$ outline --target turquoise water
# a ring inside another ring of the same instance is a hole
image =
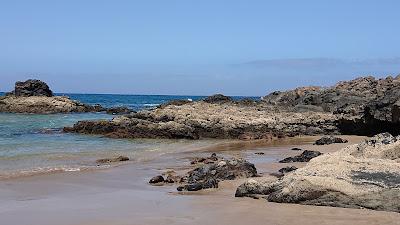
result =
[[[158,157],[165,153],[187,148],[198,147],[206,143],[206,141],[168,140],[150,140],[142,139],[130,140],[113,139],[97,136],[62,133],[62,127],[71,125],[80,120],[91,120],[104,119],[109,121],[113,116],[102,113],[82,113],[41,115],[0,113],[0,178],[10,177],[57,171],[76,171],[99,168],[95,161],[96,159],[121,155],[125,155],[136,161],[147,160],[152,157]],[[188,99],[199,100],[202,96],[150,96],[128,95],[103,95],[67,94],[72,98],[88,104],[100,104],[107,107],[116,106],[126,106],[136,110],[150,108],[173,99]]]

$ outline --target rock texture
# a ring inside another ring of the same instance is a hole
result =
[[[100,159],[96,160],[96,163],[103,164],[109,163],[113,163],[127,161],[131,160],[128,158],[130,157],[122,156],[117,156],[119,157],[112,158],[108,158]]]
[[[70,99],[64,96],[53,96],[53,92],[49,88],[47,84],[39,80],[28,80],[24,82],[16,82],[14,91],[6,94],[6,96],[0,97],[0,112],[19,113],[33,113],[38,114],[59,113],[82,112],[96,112],[105,110],[100,106],[90,106]]]
[[[377,210],[400,212],[400,136],[394,137],[386,132],[375,136],[356,145],[349,146],[337,152],[324,155],[311,160],[306,166],[297,170],[287,174],[277,181],[249,181],[238,188],[236,196],[251,196],[257,193],[265,195],[268,201],[284,203],[296,203],[301,204],[356,208],[365,208]]]

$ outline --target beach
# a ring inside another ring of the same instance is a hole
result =
[[[277,160],[299,153],[289,150],[293,147],[320,151],[324,153],[338,150],[347,145],[357,143],[365,138],[356,136],[345,136],[350,143],[321,146],[310,145],[317,137],[305,137],[280,140],[272,143],[257,141],[231,141],[223,140],[219,143],[215,143],[197,148],[170,153],[148,160],[126,164],[107,169],[81,172],[66,172],[9,179],[0,181],[0,210],[1,224],[39,225],[56,224],[74,225],[131,224],[254,224],[291,224],[295,223],[312,224],[397,224],[400,217],[398,213],[374,211],[363,209],[351,209],[271,203],[264,199],[240,198],[234,198],[235,189],[246,179],[230,181],[221,181],[219,189],[208,189],[193,193],[180,193],[176,191],[176,185],[152,186],[147,183],[150,178],[164,171],[172,169],[177,171],[185,170],[190,166],[189,159],[196,156],[207,155],[213,152],[227,156],[243,157],[254,163],[260,174],[266,176],[284,166]],[[255,152],[264,152],[264,155],[256,155]],[[295,163],[292,165],[301,166],[305,163]]]

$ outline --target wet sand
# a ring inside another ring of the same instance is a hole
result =
[[[305,137],[287,141],[281,141],[270,144],[259,142],[226,142],[192,151],[166,154],[157,159],[129,164],[105,170],[94,171],[51,174],[13,179],[0,181],[0,225],[52,225],[56,224],[65,225],[106,225],[183,224],[269,224],[273,225],[306,224],[350,224],[354,225],[369,224],[383,225],[388,224],[400,224],[400,214],[367,210],[349,209],[270,203],[263,199],[235,198],[234,193],[236,188],[243,180],[220,182],[220,188],[182,194],[176,192],[176,186],[152,186],[147,184],[148,180],[153,176],[157,175],[168,169],[183,170],[189,167],[189,158],[194,156],[209,155],[211,151],[228,156],[238,156],[243,157],[256,164],[258,171],[266,176],[269,172],[274,172],[287,165],[301,166],[304,164],[281,164],[276,161],[287,156],[300,154],[300,151],[291,151],[290,148],[294,147],[325,152],[336,151],[348,144],[337,144],[326,146],[313,146],[308,144],[318,137]],[[364,137],[344,137],[355,143],[359,142]],[[254,152],[264,152],[264,155],[255,155]]]

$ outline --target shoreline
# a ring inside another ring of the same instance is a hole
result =
[[[293,220],[307,224],[318,223],[337,225],[351,223],[355,225],[368,224],[396,224],[400,217],[398,213],[372,211],[370,210],[350,209],[270,203],[263,199],[256,200],[249,198],[234,198],[234,191],[245,179],[221,182],[220,188],[204,190],[194,193],[177,193],[175,185],[152,186],[147,183],[150,178],[168,169],[184,169],[188,164],[188,158],[192,156],[207,155],[210,151],[221,150],[218,154],[242,156],[255,164],[259,172],[264,175],[287,165],[276,163],[276,159],[299,153],[289,149],[293,146],[311,150],[317,149],[323,152],[331,152],[363,139],[365,137],[351,136],[346,136],[351,138],[350,143],[324,146],[314,146],[306,143],[302,145],[296,144],[292,145],[286,144],[269,147],[240,146],[236,148],[225,144],[225,148],[215,146],[194,151],[172,153],[153,160],[119,166],[109,169],[96,171],[73,173],[61,173],[14,179],[0,182],[0,215],[5,224],[38,224],[42,225],[59,224],[97,225],[106,224],[176,224],[240,224],[247,223],[254,224],[258,223],[271,224],[292,224]],[[262,151],[267,154],[261,156],[253,154],[258,151]],[[315,139],[318,137],[303,137],[307,139]]]

